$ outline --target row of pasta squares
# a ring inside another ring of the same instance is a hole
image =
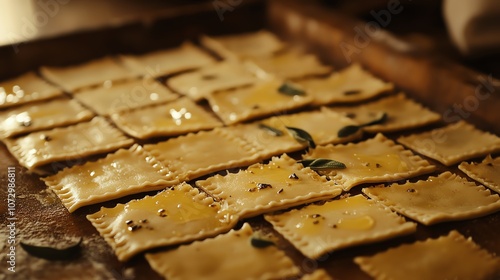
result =
[[[34,131],[69,125],[90,119],[96,115],[111,117],[116,124],[131,136],[142,139],[158,136],[170,136],[224,125],[229,125],[310,105],[318,106],[340,102],[345,103],[366,100],[392,90],[394,86],[373,76],[358,65],[353,65],[342,71],[331,73],[332,68],[321,64],[315,56],[292,49],[269,32],[262,31],[248,34],[222,37],[203,37],[204,45],[217,53],[224,60],[218,61],[200,48],[187,43],[177,48],[136,56],[120,56],[118,61],[109,57],[70,67],[41,67],[40,74],[51,83],[31,72],[11,80],[0,82],[0,134],[2,138],[13,137]],[[212,112],[207,111],[195,102],[207,98]],[[177,73],[166,80],[167,87],[154,77]],[[146,69],[158,69],[157,74],[148,74]],[[70,96],[63,94],[64,89]]]

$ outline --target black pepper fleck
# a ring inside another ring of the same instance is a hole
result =
[[[128,230],[132,232],[137,230],[143,227],[140,225],[131,225],[133,226],[129,226],[128,229]]]
[[[282,187],[278,192],[278,194],[280,194],[284,191]]]
[[[258,182],[257,187],[259,190],[270,188],[272,188],[272,185],[271,184],[263,183],[259,183]]]
[[[314,222],[313,220],[313,224],[316,224],[314,225],[319,224],[319,220],[315,220]]]
[[[296,180],[300,178],[294,173],[291,174],[291,176],[290,174],[288,178],[291,179],[295,179]]]
[[[381,166],[381,164],[377,163],[376,164],[376,168],[380,168]]]
[[[416,192],[416,190],[414,189],[407,189],[407,192],[412,193]]]

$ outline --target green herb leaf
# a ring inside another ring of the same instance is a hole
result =
[[[83,241],[81,237],[77,242],[61,248],[46,246],[39,246],[26,243],[21,241],[20,244],[23,249],[31,255],[41,258],[51,260],[66,260],[74,258],[79,255],[81,242]]]
[[[383,112],[375,119],[367,123],[359,125],[349,125],[342,128],[338,131],[338,137],[340,137],[340,138],[349,136],[355,133],[360,129],[363,127],[379,124],[384,123],[387,119],[387,113]]]
[[[317,159],[307,159],[299,161],[304,167],[308,167],[314,170],[335,169],[345,169],[346,167],[345,163],[329,159],[319,158]]]
[[[283,132],[280,130],[276,128],[260,123],[259,126],[259,128],[266,130],[269,133],[274,136],[278,136],[278,137],[283,135]]]
[[[314,148],[316,147],[316,145],[311,135],[307,132],[306,131],[299,128],[285,126],[290,133],[298,142],[303,143],[307,143],[309,147]]]
[[[351,135],[356,133],[361,127],[362,126],[353,125],[349,125],[342,128],[338,131],[338,137],[343,138],[343,137],[347,137]]]
[[[282,93],[282,94],[290,96],[294,96],[298,95],[302,96],[306,94],[305,91],[297,87],[291,83],[289,82],[285,82],[278,88],[278,92]]]

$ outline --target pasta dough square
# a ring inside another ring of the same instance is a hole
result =
[[[424,241],[419,241],[412,244],[405,244],[368,257],[358,257],[353,260],[361,267],[361,269],[373,277],[377,280],[386,279],[396,279],[419,280],[424,279],[431,280],[454,279],[497,279],[500,274],[500,259],[492,255],[485,250],[480,248],[471,238],[467,239],[458,232],[453,230],[446,236],[442,236],[436,239],[428,239]]]
[[[157,77],[183,71],[202,67],[214,63],[216,60],[208,54],[192,44],[187,42],[176,48],[156,51],[137,56],[129,55],[124,55],[120,56],[120,59],[126,67],[139,76],[152,77]]]
[[[82,88],[87,87],[95,86],[115,81],[131,79],[137,76],[119,64],[112,57],[105,57],[94,60],[77,65],[62,67],[40,67],[40,73],[50,81],[60,86],[68,92],[73,92]]]
[[[173,136],[197,131],[211,129],[223,125],[216,117],[199,106],[189,99],[185,97],[166,104],[150,106],[119,113],[112,115],[112,119],[118,127],[130,135],[137,138],[144,139],[159,136]]]
[[[142,149],[142,147],[137,144],[126,150],[122,149],[104,158],[94,162],[90,162],[64,169],[56,174],[43,179],[46,185],[57,194],[66,208],[71,212],[81,207],[99,203],[138,193],[150,191],[159,190],[177,183],[171,176],[171,172]]]
[[[314,97],[313,104],[318,105],[324,105],[333,103],[348,102],[354,102],[366,100],[374,97],[386,92],[393,90],[393,84],[385,82],[373,76],[364,70],[362,68],[359,64],[353,64],[347,68],[333,74],[329,77],[325,79],[312,79],[299,81],[299,83]]]
[[[430,225],[443,222],[470,219],[487,215],[500,210],[500,196],[491,194],[489,190],[482,186],[478,186],[471,182],[450,172],[445,172],[436,177],[431,177],[425,181],[420,181],[413,183],[408,182],[402,185],[393,184],[388,187],[382,185],[369,188],[364,188],[363,192],[373,199],[382,203],[396,211],[425,225]]]
[[[212,198],[185,183],[184,183],[163,191],[153,196],[147,196],[141,199],[131,201],[125,204],[119,204],[113,208],[102,208],[97,212],[86,217],[89,220],[112,248],[120,261],[126,261],[138,253],[154,248],[178,244],[213,236],[228,231],[235,225],[237,218],[227,214]]]
[[[201,188],[221,202],[228,204],[228,211],[242,218],[247,218],[270,212],[320,200],[333,198],[342,192],[341,188],[337,187],[331,182],[328,181],[309,168],[304,168],[293,159],[283,154],[280,158],[275,157],[267,164],[263,164],[259,163],[251,166],[235,174],[228,174],[224,176],[216,175],[205,180],[196,182],[196,185]]]
[[[94,113],[86,109],[76,101],[65,98],[61,98],[41,103],[35,103],[27,104],[23,106],[0,112],[0,135],[4,138],[10,137],[29,132],[77,123],[91,119],[94,115]]]
[[[238,279],[288,279],[299,274],[299,270],[285,253],[274,246],[268,246],[264,248],[258,248],[251,245],[251,238],[254,233],[249,224],[245,223],[240,230],[233,230],[226,234],[222,234],[212,239],[208,239],[181,246],[177,249],[163,252],[146,254],[146,258],[153,269],[161,275],[171,280],[183,279],[230,280],[234,279],[236,274]]]
[[[257,162],[261,159],[258,151],[255,147],[220,128],[209,131],[201,131],[195,134],[189,134],[155,144],[145,145],[144,148],[150,152],[177,176],[178,181],[187,181],[214,172],[236,167],[246,166]]]
[[[321,64],[317,57],[311,54],[305,54],[298,51],[288,51],[269,57],[255,57],[245,62],[245,65],[258,76],[267,76],[271,75],[276,78],[285,80],[302,78],[310,76],[327,74],[332,71],[332,67]]]
[[[0,81],[0,109],[27,103],[30,102],[49,99],[63,94],[62,90],[50,84],[32,72],[27,73],[8,80]]]
[[[75,98],[89,107],[96,111],[99,115],[106,116],[119,112],[150,105],[168,102],[179,98],[179,95],[175,94],[159,83],[152,79],[136,79],[115,84],[110,87],[101,87],[84,90],[74,95]]]
[[[469,177],[483,184],[498,193],[500,193],[500,157],[493,158],[489,155],[480,163],[471,163],[463,162],[459,165],[459,169],[465,173]]]
[[[167,80],[167,84],[175,91],[187,96],[196,101],[198,101],[208,97],[212,93],[216,91],[225,90],[250,85],[255,83],[259,80],[255,76],[242,65],[234,62],[221,62],[204,67],[194,71],[177,75]]]
[[[91,121],[81,123],[67,127],[57,128],[51,130],[35,132],[15,139],[6,139],[5,142],[9,150],[18,160],[20,164],[30,170],[48,163],[70,159],[79,158],[96,154],[113,151],[133,144],[133,140],[126,137],[117,129],[113,127],[105,120],[99,117],[95,117]]]
[[[500,151],[500,138],[490,133],[479,130],[464,121],[460,121],[442,128],[435,129],[431,131],[407,136],[403,136],[397,139],[398,142],[419,153],[434,159],[448,166],[452,165],[465,160],[486,155],[492,153]]]
[[[425,160],[400,146],[395,143],[381,134],[377,134],[375,137],[359,143],[350,143],[346,145],[335,145],[319,146],[302,156],[306,159],[326,158],[340,161],[346,165],[346,169],[339,169],[328,171],[321,171],[322,174],[326,175],[332,180],[343,186],[344,190],[348,191],[355,186],[364,183],[380,183],[405,179],[432,172],[437,168]]]
[[[356,195],[348,198],[330,201],[322,205],[311,205],[280,214],[274,215],[265,215],[265,219],[271,223],[273,227],[306,256],[312,259],[318,258],[331,251],[353,246],[377,242],[412,233],[416,231],[416,223],[407,222],[395,213],[375,202],[367,199],[360,195]]]
[[[202,44],[216,53],[223,58],[228,59],[253,58],[251,57],[269,56],[279,51],[285,47],[285,44],[271,32],[264,30],[260,31],[233,35],[213,36],[201,36],[201,42]]]
[[[363,127],[364,131],[372,133],[383,132],[391,132],[423,126],[440,121],[440,115],[425,108],[421,105],[407,98],[401,93],[394,96],[387,97],[370,103],[351,107],[335,107],[333,110],[351,118],[359,124],[364,124],[374,120],[379,115],[382,113],[387,113],[387,119],[382,123]]]
[[[304,106],[311,102],[311,97],[307,95],[296,95],[292,96],[279,92],[279,88],[284,84],[280,81],[272,80],[256,84],[252,86],[229,91],[221,91],[211,94],[208,99],[213,111],[223,120],[225,124],[229,125],[283,111],[299,108]]]

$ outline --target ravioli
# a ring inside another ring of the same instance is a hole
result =
[[[143,150],[142,147],[137,144],[128,149],[122,149],[115,152],[102,159],[65,169],[54,175],[43,178],[43,180],[48,187],[58,195],[65,207],[72,212],[84,206],[95,204],[138,193],[163,189],[166,187],[174,185],[177,181],[173,179],[170,171],[158,162],[150,155]]]
[[[0,112],[0,135],[4,138],[10,137],[34,131],[72,124],[91,119],[94,115],[94,113],[80,105],[77,101],[65,98],[61,98],[39,103],[33,103]]]
[[[303,80],[297,82],[304,87],[308,93],[312,95],[314,99],[312,103],[316,105],[324,105],[336,103],[355,102],[362,101],[381,95],[382,93],[392,91],[394,87],[392,83],[385,82],[366,71],[358,64],[354,64],[338,72],[334,72],[332,75],[324,79],[322,78]]]
[[[33,72],[29,72],[8,80],[0,81],[0,109],[36,101],[46,100],[55,97],[60,96],[64,93],[62,90],[50,84],[38,76]]]
[[[342,190],[331,182],[327,181],[325,177],[321,177],[309,168],[304,168],[293,159],[283,154],[281,157],[275,157],[267,164],[260,164],[251,165],[246,169],[234,174],[228,174],[224,176],[216,175],[205,180],[196,182],[196,185],[204,190],[223,203],[227,203],[228,210],[241,218],[246,218],[303,204],[315,201],[332,198],[340,194]]]
[[[457,167],[462,171],[471,178],[483,184],[498,193],[500,193],[500,157],[493,158],[489,155],[480,163],[471,163],[463,162]]]
[[[77,124],[71,126],[36,132],[14,139],[6,139],[5,142],[9,150],[18,160],[20,164],[30,170],[32,170],[42,165],[64,160],[68,160],[116,150],[120,148],[129,146],[133,144],[133,140],[125,136],[117,129],[113,127],[104,119],[100,117],[95,117],[90,121]]]
[[[40,68],[40,72],[45,78],[61,87],[68,92],[72,93],[83,88],[102,85],[106,85],[117,81],[121,81],[134,78],[137,75],[129,71],[124,67],[119,64],[112,57],[104,57],[76,65],[68,66],[64,67],[46,66]]]
[[[117,113],[112,115],[112,119],[119,128],[131,136],[141,139],[146,139],[159,136],[174,136],[196,131],[212,129],[223,125],[214,115],[206,111],[188,98],[184,97],[168,103],[140,108],[129,111]]]
[[[493,279],[500,274],[500,258],[494,256],[485,250],[480,248],[471,238],[467,239],[457,231],[453,230],[446,236],[442,236],[435,239],[429,239],[422,241],[418,241],[412,244],[405,244],[385,251],[372,256],[361,257],[357,257],[353,260],[361,267],[361,269],[377,280],[388,279],[400,279],[415,280],[426,279],[430,280],[453,279],[475,279],[480,280]]]
[[[74,95],[73,97],[95,111],[100,115],[107,116],[120,112],[155,104],[160,104],[178,99],[180,96],[172,92],[167,88],[156,81],[152,79],[133,79],[122,83],[114,84],[108,87],[106,86],[83,90]]]
[[[321,175],[322,173],[338,184],[343,186],[344,190],[348,191],[355,186],[364,183],[378,183],[401,180],[429,173],[434,171],[436,167],[425,160],[400,146],[395,143],[381,134],[377,134],[375,137],[359,143],[351,143],[344,145],[335,145],[319,146],[314,149],[308,151],[303,157],[305,159],[313,159],[324,158],[339,161],[346,165],[346,169],[341,169],[321,171]]]
[[[434,159],[442,163],[448,167],[462,161],[500,151],[500,138],[493,134],[476,129],[474,126],[464,121],[460,121],[441,128],[435,129],[431,131],[399,137],[396,141],[419,153]]]
[[[470,219],[487,215],[496,212],[500,210],[500,197],[493,194],[483,186],[478,186],[471,182],[450,172],[445,172],[435,177],[430,177],[424,181],[419,181],[415,183],[408,182],[401,185],[393,184],[388,187],[381,185],[370,188],[364,188],[363,192],[373,199],[382,203],[400,213],[425,225],[431,225],[443,222]]]
[[[221,57],[227,59],[236,59],[258,57],[271,55],[281,50],[285,47],[285,44],[271,32],[264,30],[259,30],[261,31],[229,35],[215,36],[201,36],[201,43],[206,47],[213,51]]]
[[[160,50],[140,55],[121,55],[119,58],[128,69],[140,76],[149,77],[158,77],[192,69],[199,68],[214,63],[216,60],[205,52],[191,43],[187,42],[175,48]]]
[[[159,247],[178,244],[205,238],[229,231],[236,224],[237,219],[228,214],[223,208],[210,197],[185,183],[183,183],[152,196],[147,196],[141,199],[129,201],[125,204],[119,204],[113,208],[103,208],[99,211],[86,217],[89,220],[114,250],[120,261],[126,261],[135,255],[146,250]]]

